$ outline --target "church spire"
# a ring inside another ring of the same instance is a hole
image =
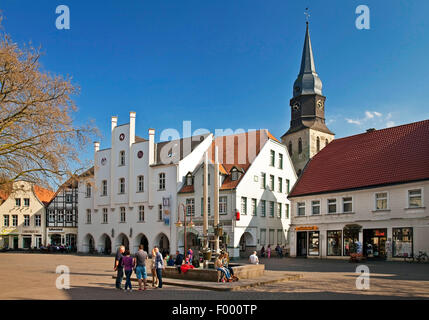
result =
[[[300,71],[296,80],[294,84],[293,97],[296,97],[301,95],[316,94],[322,95],[322,83],[317,73],[316,72],[311,42],[309,31],[309,25],[307,20],[306,25],[306,32],[304,44]]]

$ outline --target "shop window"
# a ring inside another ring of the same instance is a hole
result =
[[[343,241],[344,245],[344,256],[349,256],[351,252],[353,252],[357,242],[359,241],[359,231],[352,230],[347,232],[344,232],[344,237]]]
[[[308,252],[309,256],[319,256],[319,231],[315,232],[309,232],[309,248]]]
[[[338,231],[327,231],[327,255],[330,256],[341,256],[342,231],[340,230]]]
[[[392,250],[392,255],[395,257],[409,257],[413,256],[413,228],[392,228],[393,237]]]

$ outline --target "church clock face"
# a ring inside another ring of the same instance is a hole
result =
[[[324,105],[322,100],[318,100],[317,105],[319,109],[323,109],[323,107]]]
[[[299,103],[295,103],[292,107],[293,111],[299,111],[300,107]]]

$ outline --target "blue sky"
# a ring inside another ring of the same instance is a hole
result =
[[[359,133],[370,127],[381,128],[429,118],[427,95],[429,91],[429,66],[427,54],[429,50],[429,1],[377,1],[373,0],[289,1],[280,0],[190,1],[165,0],[159,1],[132,0],[110,1],[47,0],[43,1],[1,0],[0,7],[4,16],[3,27],[20,45],[29,42],[42,47],[45,54],[42,59],[44,69],[55,73],[71,75],[82,91],[76,99],[79,109],[76,119],[78,123],[94,118],[103,136],[101,148],[110,146],[110,117],[117,114],[120,123],[128,122],[128,111],[137,111],[137,134],[146,138],[148,127],[157,129],[157,139],[162,129],[174,128],[180,131],[184,120],[192,120],[192,129],[205,128],[213,131],[217,128],[268,129],[278,138],[289,128],[290,114],[289,100],[292,95],[292,86],[299,69],[305,30],[304,8],[310,6],[310,30],[317,71],[323,82],[323,92],[326,97],[326,121],[337,138]],[[62,3],[70,7],[71,30],[57,30],[55,8]],[[371,13],[370,30],[359,30],[355,27],[356,7],[366,3]]]

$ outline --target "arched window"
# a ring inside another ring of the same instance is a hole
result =
[[[137,183],[137,192],[143,192],[144,190],[144,177],[145,176],[142,175],[138,176]]]
[[[316,142],[317,152],[321,151],[320,150],[320,139],[321,138],[317,137]]]
[[[290,156],[292,156],[292,143],[290,140],[288,147],[288,151]]]
[[[325,146],[327,146],[329,142],[327,138],[325,141]]]
[[[302,140],[303,139],[299,138],[298,145],[298,153],[301,154],[302,152]]]
[[[89,183],[87,183],[86,188],[86,196],[87,198],[91,197],[91,184]]]

